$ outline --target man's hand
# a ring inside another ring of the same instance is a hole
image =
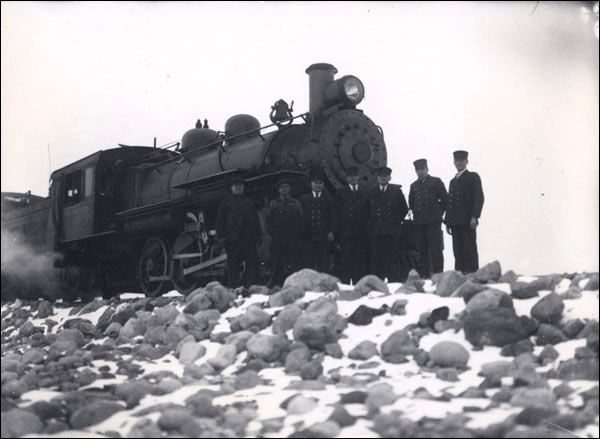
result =
[[[329,232],[327,238],[329,242],[335,241],[334,240],[334,234],[333,232]]]
[[[475,230],[476,229],[478,225],[478,221],[477,218],[473,217],[470,220],[470,225],[471,229]]]
[[[449,235],[452,235],[452,232],[451,227],[446,225],[446,230]]]

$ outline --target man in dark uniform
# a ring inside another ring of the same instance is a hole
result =
[[[334,221],[333,200],[327,193],[323,191],[324,187],[323,179],[318,175],[311,176],[311,192],[302,196],[300,200],[304,217],[304,225],[306,252],[306,265],[311,268],[317,271],[327,273],[330,267],[330,250],[331,242],[334,238]]]
[[[447,207],[448,197],[446,189],[441,179],[428,175],[427,159],[420,159],[413,162],[418,179],[411,184],[409,195],[409,206],[413,213],[413,222],[415,226],[416,238],[419,254],[420,275],[425,278],[429,278],[431,274],[443,272],[443,234],[441,226],[443,215]]]
[[[348,184],[337,191],[335,201],[336,229],[340,246],[339,275],[341,281],[348,285],[352,279],[354,284],[367,274],[368,250],[368,244],[365,223],[366,218],[362,209],[366,192],[358,186],[359,176],[359,168],[351,167],[346,170],[346,179]]]
[[[388,278],[391,282],[401,281],[401,276],[399,264],[399,245],[402,223],[408,211],[408,207],[400,185],[390,185],[391,175],[391,168],[384,167],[377,170],[377,177],[378,185],[370,190],[365,198],[365,212],[367,216],[367,224],[369,236],[371,271],[382,279]]]
[[[266,228],[272,238],[271,253],[273,264],[273,285],[282,285],[288,275],[299,269],[302,252],[301,235],[303,228],[303,214],[300,202],[290,196],[291,187],[288,180],[281,180],[276,184],[279,195],[276,199],[272,200],[266,210]]]
[[[229,288],[237,288],[241,282],[240,264],[245,261],[246,269],[246,287],[256,283],[257,271],[257,256],[256,245],[261,233],[259,217],[253,201],[244,196],[244,181],[240,178],[234,178],[230,184],[231,194],[222,201],[218,210],[216,224],[217,238],[224,240],[227,255],[228,279]]]
[[[476,230],[484,202],[484,196],[480,177],[477,173],[471,172],[466,169],[468,161],[468,152],[460,150],[454,152],[454,163],[458,173],[451,181],[449,187],[449,198],[448,207],[445,217],[445,222],[448,233],[452,235],[455,264],[455,269],[464,273],[469,273],[477,271],[479,267],[476,239]]]

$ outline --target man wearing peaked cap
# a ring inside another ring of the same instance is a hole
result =
[[[309,268],[325,273],[329,272],[330,264],[331,243],[334,238],[334,231],[335,227],[334,218],[334,209],[333,200],[324,189],[324,180],[320,174],[311,176],[311,192],[302,196],[300,199],[304,216],[305,246],[305,265]]]
[[[354,285],[367,273],[368,259],[368,244],[365,220],[365,214],[362,209],[365,196],[365,190],[359,186],[359,167],[348,167],[346,171],[347,185],[337,190],[335,201],[335,210],[337,237],[340,247],[338,269],[336,274],[344,284],[348,284],[352,281]]]
[[[283,285],[286,277],[300,268],[302,247],[301,234],[303,227],[303,214],[300,202],[290,196],[290,181],[282,178],[276,185],[279,196],[271,201],[265,212],[265,219],[267,230],[272,237],[271,246],[272,267],[273,275],[271,285]]]
[[[413,222],[415,226],[416,238],[419,255],[420,275],[425,278],[429,278],[434,273],[443,273],[443,234],[441,226],[443,215],[447,207],[448,195],[445,187],[440,178],[430,176],[426,159],[419,159],[413,162],[418,179],[411,184],[409,195],[409,206],[413,213]]]
[[[377,185],[369,191],[365,199],[364,208],[369,236],[369,240],[371,271],[382,279],[388,278],[389,282],[401,281],[402,274],[401,272],[399,252],[402,223],[408,211],[408,207],[400,185],[390,185],[391,175],[391,168],[383,167],[377,170]]]
[[[245,283],[247,287],[256,283],[257,271],[257,251],[256,246],[261,233],[261,227],[256,207],[252,200],[244,196],[244,179],[235,176],[230,182],[231,194],[222,201],[217,212],[216,229],[218,238],[224,241],[227,256],[228,282],[229,287],[236,288],[241,284],[241,265],[245,260],[246,266],[246,276]]]
[[[452,235],[455,264],[455,269],[464,273],[476,272],[479,268],[476,238],[476,231],[484,202],[484,196],[480,177],[477,173],[471,172],[466,169],[468,161],[468,151],[458,150],[453,153],[455,166],[458,172],[450,182],[448,208],[444,219],[448,233]]]

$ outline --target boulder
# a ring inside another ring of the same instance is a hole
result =
[[[202,344],[195,342],[184,343],[181,348],[179,354],[179,360],[181,364],[187,365],[192,364],[198,359],[204,356],[206,352],[206,348]]]
[[[470,301],[470,299],[478,293],[488,288],[487,286],[475,282],[468,280],[465,282],[452,293],[451,297],[462,297],[466,304]]]
[[[302,369],[311,359],[311,355],[310,351],[306,348],[300,348],[290,351],[287,355],[285,361],[285,373],[293,375],[299,375]]]
[[[358,293],[362,296],[367,294],[372,291],[379,291],[388,294],[390,292],[387,284],[383,280],[378,277],[374,275],[366,275],[358,281],[354,287],[354,291]]]
[[[215,357],[209,359],[208,362],[214,369],[219,371],[224,369],[233,364],[237,355],[237,351],[235,345],[229,344],[221,346]]]
[[[474,279],[482,283],[489,283],[498,281],[501,276],[502,272],[500,263],[498,261],[494,261],[484,266],[474,273]]]
[[[543,346],[548,344],[552,344],[552,345],[566,341],[566,337],[562,331],[558,328],[552,325],[546,324],[542,324],[537,332],[537,336],[536,345]]]
[[[504,273],[498,280],[498,283],[507,283],[511,285],[517,281],[518,277],[518,276],[514,271],[510,270],[509,271]]]
[[[124,410],[124,407],[116,403],[104,401],[94,401],[75,411],[70,417],[69,422],[72,428],[78,430],[82,430],[99,423],[107,419],[117,412]]]
[[[1,417],[2,433],[2,437],[20,437],[29,434],[36,434],[41,432],[44,426],[40,419],[34,414],[28,411],[17,408],[6,411],[2,411]]]
[[[285,306],[293,303],[297,300],[305,296],[305,291],[298,287],[293,286],[291,287],[287,287],[269,297],[269,303],[271,307],[276,307]]]
[[[391,357],[398,355],[413,355],[418,348],[407,330],[398,330],[391,334],[381,345],[381,356],[386,362]]]
[[[502,347],[509,344],[517,342],[527,337],[527,335],[514,311],[507,308],[499,308],[497,309],[487,309],[476,311],[466,315],[464,319],[464,330],[466,339],[471,343],[476,346],[490,345]]]
[[[290,287],[297,287],[303,291],[322,292],[338,291],[339,287],[338,288],[339,279],[333,276],[310,269],[303,269],[295,273],[294,273],[287,278],[284,283],[283,288]]]
[[[565,307],[563,301],[559,295],[555,293],[551,293],[542,298],[535,304],[531,310],[531,316],[539,321],[543,323],[554,324],[558,323],[562,317],[562,313]]]
[[[272,362],[278,359],[280,356],[284,347],[284,341],[280,338],[281,337],[263,334],[257,334],[248,340],[246,347],[249,354],[255,358],[257,358],[267,362]]]
[[[435,365],[447,368],[465,368],[469,359],[469,353],[463,346],[458,343],[449,341],[442,341],[433,346],[429,352],[430,358]]]
[[[352,359],[363,360],[367,360],[376,355],[378,355],[377,346],[374,342],[366,340],[360,343],[353,349],[348,353],[348,357]]]
[[[461,273],[457,271],[447,271],[441,274],[436,289],[435,293],[439,296],[445,297],[449,297],[463,284],[467,281],[467,278]]]
[[[300,316],[302,314],[302,310],[299,306],[291,304],[286,306],[275,318],[272,326],[272,330],[274,334],[284,333],[293,328],[297,320]]]
[[[514,310],[512,299],[509,295],[501,291],[492,289],[488,289],[478,293],[468,302],[465,310],[468,314],[478,311],[489,309],[506,308]]]
[[[255,305],[251,305],[247,310],[245,314],[241,317],[240,324],[243,330],[247,330],[253,327],[255,327],[261,330],[267,328],[271,323],[271,315],[262,310],[259,306]]]

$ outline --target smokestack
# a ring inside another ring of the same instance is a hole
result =
[[[327,85],[333,82],[337,70],[333,65],[325,63],[316,63],[318,64],[313,64],[306,69],[306,72],[309,76],[309,110],[313,117],[318,117],[324,108],[324,92]]]

